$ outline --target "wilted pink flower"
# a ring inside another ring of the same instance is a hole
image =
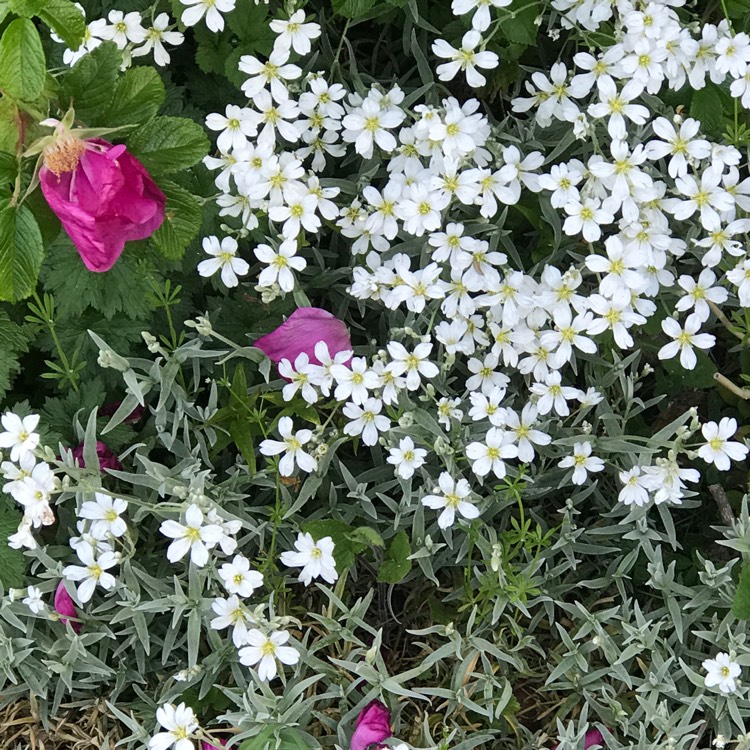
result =
[[[373,700],[358,715],[350,744],[350,750],[366,750],[370,745],[379,744],[384,740],[392,735],[390,724],[390,713],[386,706],[378,700]]]
[[[594,746],[598,746],[605,747],[604,738],[602,732],[598,729],[592,729],[587,732],[584,739],[584,750],[587,750]],[[556,750],[559,744],[555,744],[551,750]]]
[[[42,123],[56,127],[56,134],[50,137],[43,151],[44,164],[39,173],[41,189],[50,207],[58,217],[89,270],[99,272],[110,270],[120,255],[127,241],[147,238],[162,224],[164,217],[165,197],[141,163],[127,151],[125,145],[114,145],[99,138],[85,139],[68,127],[72,117],[66,117],[66,123],[48,119]]]
[[[100,470],[108,469],[121,470],[122,466],[114,453],[101,441],[96,441],[96,450],[99,461]],[[78,461],[79,466],[85,468],[85,464],[83,456],[84,447],[82,442],[72,450],[73,459]]]
[[[348,330],[344,323],[326,310],[313,307],[306,307],[295,310],[283,324],[270,333],[260,338],[254,343],[255,347],[262,350],[276,365],[284,358],[293,363],[298,355],[303,352],[308,355],[311,363],[321,365],[315,354],[315,345],[322,340],[326,343],[331,357],[339,352],[351,349],[351,342]]]
[[[221,750],[221,747],[211,744],[206,741],[202,741],[201,746],[201,750]],[[222,747],[226,745],[227,741],[225,740],[220,740]]]
[[[78,612],[72,599],[65,588],[63,580],[59,582],[54,598],[54,608],[61,616],[60,621],[63,625],[67,623],[69,618],[78,618]],[[71,621],[71,626],[76,633],[80,633],[83,624],[79,622]]]

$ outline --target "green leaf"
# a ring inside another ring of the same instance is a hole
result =
[[[7,206],[0,210],[0,300],[9,301],[17,301],[29,296],[35,288],[44,252],[42,237],[37,222],[30,210],[24,206],[19,207]]]
[[[188,191],[173,182],[166,180],[161,180],[159,186],[166,195],[165,219],[162,225],[152,236],[152,241],[164,256],[170,259],[180,259],[191,241],[198,235],[202,222],[202,207],[198,199]]]
[[[38,31],[31,20],[24,18],[17,18],[7,26],[0,41],[0,86],[9,97],[20,100],[33,101],[42,94],[46,73],[46,62],[41,40]]]
[[[357,528],[347,536],[349,540],[357,544],[363,544],[367,546],[371,546],[384,547],[385,545],[383,540],[379,533],[370,527],[362,526]]]
[[[376,3],[376,0],[332,0],[333,9],[335,13],[346,18],[355,19],[366,16]]]
[[[305,750],[311,747],[310,742],[306,740],[306,735],[296,729],[287,727],[281,728],[270,726],[264,729],[256,736],[244,741],[239,747],[239,750]]]
[[[694,92],[690,108],[690,116],[700,121],[704,132],[715,131],[721,127],[723,120],[723,106],[719,88],[716,84],[709,82],[703,88]]]
[[[60,95],[61,106],[65,108],[70,105],[75,106],[76,116],[89,125],[104,125],[106,120],[106,109],[111,100],[118,76],[122,56],[114,43],[106,42],[79,60],[75,65],[62,79]]]
[[[0,397],[4,397],[11,386],[13,377],[19,370],[19,356],[28,351],[28,345],[31,335],[26,328],[12,321],[5,310],[0,310]]]
[[[37,16],[48,26],[61,37],[64,43],[71,49],[75,50],[81,45],[85,31],[85,17],[72,0],[10,0],[10,9],[17,14],[28,17]]]
[[[21,520],[21,514],[4,498],[0,505],[0,582],[7,593],[9,588],[18,588],[23,587],[26,567],[26,559],[21,551],[10,548],[7,541],[8,536],[15,533]]]
[[[0,100],[0,151],[8,152],[10,153],[15,152],[19,134],[17,124],[18,108],[10,98],[2,97]]]
[[[8,186],[14,182],[17,174],[17,162],[15,157],[11,154],[6,152],[0,151],[0,191],[4,187]]]
[[[175,117],[156,117],[133,132],[128,139],[128,145],[133,154],[141,160],[148,170],[156,174],[169,174],[191,167],[203,158],[209,151],[209,141],[202,127],[190,119]]]
[[[743,567],[741,572],[734,599],[732,609],[732,614],[739,619],[744,620],[750,619],[750,564],[746,563]]]
[[[131,124],[139,124],[148,120],[155,116],[165,99],[165,89],[164,84],[158,73],[151,67],[141,66],[129,69],[117,83],[112,99],[103,116],[105,124],[113,127]]]
[[[9,11],[8,0],[0,0],[0,24],[4,20],[7,15]]]
[[[411,569],[413,563],[408,558],[411,553],[409,535],[401,529],[393,538],[387,550],[385,559],[379,570],[378,580],[385,583],[396,584],[403,580]]]
[[[527,3],[523,0],[515,0],[511,6],[502,10],[498,15],[500,33],[508,40],[520,44],[535,45],[537,41],[538,29],[535,21],[539,15],[539,6],[535,3]]]

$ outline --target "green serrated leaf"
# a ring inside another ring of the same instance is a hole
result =
[[[3,21],[9,12],[8,0],[0,0],[0,23]]]
[[[535,45],[537,41],[538,30],[536,20],[540,13],[537,3],[528,3],[523,0],[515,0],[510,7],[502,9],[498,16],[500,33],[508,40],[517,44],[530,45]]]
[[[106,108],[110,101],[117,81],[121,59],[121,54],[114,43],[106,42],[79,60],[75,65],[62,79],[60,94],[60,102],[63,107],[74,106],[77,117],[89,125],[95,126],[104,125],[106,117]]]
[[[43,93],[46,71],[46,62],[41,40],[38,32],[32,21],[26,18],[17,18],[7,26],[0,40],[0,86],[6,95],[17,100],[32,101],[36,99]]]
[[[178,117],[156,117],[133,132],[128,139],[128,145],[133,154],[139,158],[150,172],[157,174],[170,174],[191,167],[203,158],[209,151],[209,141],[202,127],[191,120]]]
[[[17,301],[29,296],[35,288],[44,252],[42,237],[37,222],[30,210],[24,206],[19,207],[7,206],[0,210],[0,300],[9,301]]]
[[[381,535],[375,530],[370,527],[364,526],[355,528],[352,532],[348,534],[348,539],[356,544],[362,544],[369,546],[384,547],[385,545]]]
[[[745,620],[750,618],[750,564],[746,563],[743,567],[741,572],[734,599],[732,609],[732,614],[739,619]]]
[[[378,580],[385,583],[396,584],[403,580],[412,568],[412,562],[408,558],[411,553],[410,542],[408,534],[401,529],[393,538],[386,552],[386,557],[380,568],[378,575]]]
[[[303,531],[310,533],[316,541],[329,535],[334,543],[334,550],[333,555],[336,562],[336,567],[339,574],[348,569],[353,565],[356,555],[366,550],[369,545],[360,541],[352,540],[350,536],[354,529],[346,523],[332,519],[325,519],[308,522],[302,526]]]
[[[152,236],[151,240],[165,257],[176,260],[181,258],[190,242],[198,235],[202,222],[202,207],[198,199],[188,191],[173,182],[166,180],[161,180],[159,185],[166,196],[165,219],[162,225]]]
[[[355,19],[363,17],[373,8],[377,0],[332,0],[333,9],[336,14],[351,19]]]
[[[31,335],[28,329],[11,320],[6,310],[0,310],[0,397],[4,396],[12,385],[12,378],[19,370],[19,356],[28,351],[28,345]]]
[[[704,132],[709,132],[718,130],[721,126],[723,121],[723,106],[721,97],[719,87],[711,82],[707,82],[703,88],[694,92],[690,107],[690,116],[700,121]]]
[[[10,9],[16,14],[29,17],[37,16],[58,35],[69,48],[76,49],[80,46],[85,32],[85,17],[72,0],[10,0]]]
[[[165,90],[164,83],[155,69],[145,66],[130,68],[117,83],[112,99],[103,116],[103,120],[107,126],[113,127],[132,124],[140,124],[154,117],[165,99]]]
[[[11,588],[18,588],[23,587],[26,567],[26,559],[22,552],[8,547],[7,537],[16,532],[22,516],[4,497],[0,504],[0,582],[6,592]]]

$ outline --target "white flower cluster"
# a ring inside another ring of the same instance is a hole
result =
[[[150,26],[144,26],[144,20],[141,13],[134,11],[126,13],[116,10],[111,10],[106,19],[97,19],[88,23],[81,44],[76,50],[66,49],[63,54],[63,62],[71,67],[81,58],[95,49],[104,41],[112,41],[123,54],[123,68],[129,67],[133,57],[141,57],[152,53],[155,64],[162,67],[170,63],[170,55],[164,45],[179,46],[184,42],[184,35],[175,29],[167,13],[161,13],[153,19]],[[77,2],[76,6],[85,17],[85,9]],[[53,33],[52,38],[59,43],[63,41]]]
[[[595,355],[612,339],[619,350],[635,346],[634,333],[657,313],[656,296],[677,289],[674,313],[660,324],[669,341],[657,352],[660,359],[678,358],[685,369],[695,368],[699,351],[711,349],[717,337],[702,330],[721,305],[737,297],[741,306],[750,305],[750,262],[741,238],[750,226],[737,212],[750,209],[750,181],[739,177],[739,150],[702,139],[698,120],[652,116],[641,95],[682,86],[745,76],[750,58],[750,40],[723,24],[704,27],[702,41],[696,42],[667,2],[652,2],[643,7],[619,0],[618,42],[598,55],[580,51],[573,59],[582,72],[571,77],[563,63],[532,75],[528,97],[513,100],[515,112],[533,111],[541,128],[561,120],[579,137],[601,131],[591,157],[550,163],[540,151],[524,153],[517,144],[501,145],[478,101],[446,98],[439,107],[416,104],[406,109],[400,87],[354,95],[319,74],[308,76],[296,98],[302,68],[290,62],[291,51],[304,55],[321,29],[295,12],[296,45],[283,21],[272,27],[280,36],[267,62],[245,56],[239,66],[249,77],[243,87],[250,104],[207,117],[221,155],[205,162],[216,171],[223,215],[242,216],[240,235],[258,226],[258,211],[280,230],[279,243],[259,244],[254,254],[265,266],[258,280],[266,298],[292,290],[307,261],[298,254],[305,234],[316,235],[325,219],[352,242],[351,251],[365,261],[353,269],[352,297],[430,318],[431,334],[419,335],[413,350],[393,339],[372,361],[346,353],[333,359],[321,341],[317,366],[305,354],[280,364],[285,401],[300,395],[311,404],[326,396],[344,403],[345,433],[372,447],[393,424],[387,407],[398,408],[400,393],[439,387],[433,380],[455,363],[468,369],[465,396],[469,420],[484,436],[467,444],[465,454],[477,479],[507,476],[507,461],[534,462],[538,446],[549,446],[558,424],[576,409],[590,409],[603,398],[593,387],[585,392],[565,382],[580,356]],[[560,214],[561,233],[588,246],[588,253],[561,266],[546,264],[538,275],[519,269],[501,249],[494,221],[506,206],[518,205],[524,191],[535,193]],[[618,498],[625,504],[681,502],[687,482],[698,482],[699,471],[678,465],[678,450],[647,465],[617,467],[623,488]],[[383,159],[386,175],[381,183],[374,178],[350,205],[338,206],[339,187],[328,187],[316,174],[351,150],[364,159]],[[307,430],[293,431],[291,418],[280,423],[282,441],[265,440],[260,451],[269,456],[284,454],[278,467],[283,475],[316,469],[316,459],[303,446],[322,437]],[[731,439],[737,423],[725,419],[720,426],[704,425],[700,457],[721,468],[748,455],[746,446]],[[568,480],[579,485],[606,466],[594,453],[596,438],[583,437],[558,464],[571,472]],[[469,517],[462,480],[444,475],[428,502]],[[424,464],[425,451],[408,438],[390,449],[389,461],[405,480]],[[486,30],[491,23],[490,8],[508,4],[455,0],[454,13],[474,12],[472,35]],[[445,396],[438,401],[438,420],[447,427],[463,419],[462,400]],[[449,78],[461,67],[474,77],[472,49],[479,43],[473,37],[444,74]],[[221,255],[231,284],[250,269],[232,250]],[[421,258],[399,248],[410,238],[423,238]],[[736,267],[723,271],[727,255],[739,259]],[[440,42],[434,52],[445,58],[446,47]],[[456,515],[442,514],[442,526]]]
[[[59,489],[57,481],[49,464],[43,461],[37,462],[35,451],[39,445],[40,437],[35,431],[39,423],[39,416],[34,414],[23,417],[7,411],[0,420],[4,431],[0,435],[0,448],[10,449],[10,460],[1,462],[0,469],[5,480],[2,490],[13,497],[23,508],[24,514],[17,532],[9,537],[8,544],[15,549],[25,548],[34,549],[38,545],[31,532],[34,529],[53,524],[56,520],[50,504],[53,493]]]

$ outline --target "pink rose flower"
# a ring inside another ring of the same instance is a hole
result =
[[[206,741],[202,741],[201,746],[201,750],[221,750],[221,747],[217,747],[216,745],[211,744]],[[225,740],[220,740],[222,747],[226,745],[227,741]]]
[[[364,750],[374,744],[381,746],[382,741],[391,736],[390,719],[390,713],[386,706],[378,700],[373,700],[360,713],[357,718],[355,728],[350,744],[350,750]]]
[[[99,138],[83,140],[64,123],[47,119],[42,124],[55,126],[56,131],[43,151],[44,166],[40,169],[39,176],[42,191],[50,207],[57,216],[76,247],[89,271],[101,272],[109,270],[120,256],[127,241],[145,239],[155,232],[164,220],[165,197],[141,163],[127,151],[125,145],[114,145]]]
[[[100,470],[108,469],[119,470],[123,468],[116,456],[102,441],[96,441],[96,450],[99,462]],[[85,464],[83,456],[83,442],[72,450],[73,459],[78,461],[79,466],[85,468]]]
[[[332,358],[337,353],[351,349],[351,342],[348,330],[344,323],[326,310],[312,307],[296,309],[283,324],[270,333],[260,338],[254,343],[255,347],[262,350],[276,365],[283,359],[287,359],[293,364],[297,356],[303,352],[307,354],[311,363],[318,365],[322,364],[315,355],[315,345],[322,340],[327,344],[329,354]]]
[[[65,588],[63,580],[59,582],[54,598],[54,607],[57,613],[61,615],[60,622],[64,625],[69,621],[68,618],[78,618],[78,612],[72,599]],[[78,634],[82,628],[82,623],[71,621],[71,625],[74,631]]]

